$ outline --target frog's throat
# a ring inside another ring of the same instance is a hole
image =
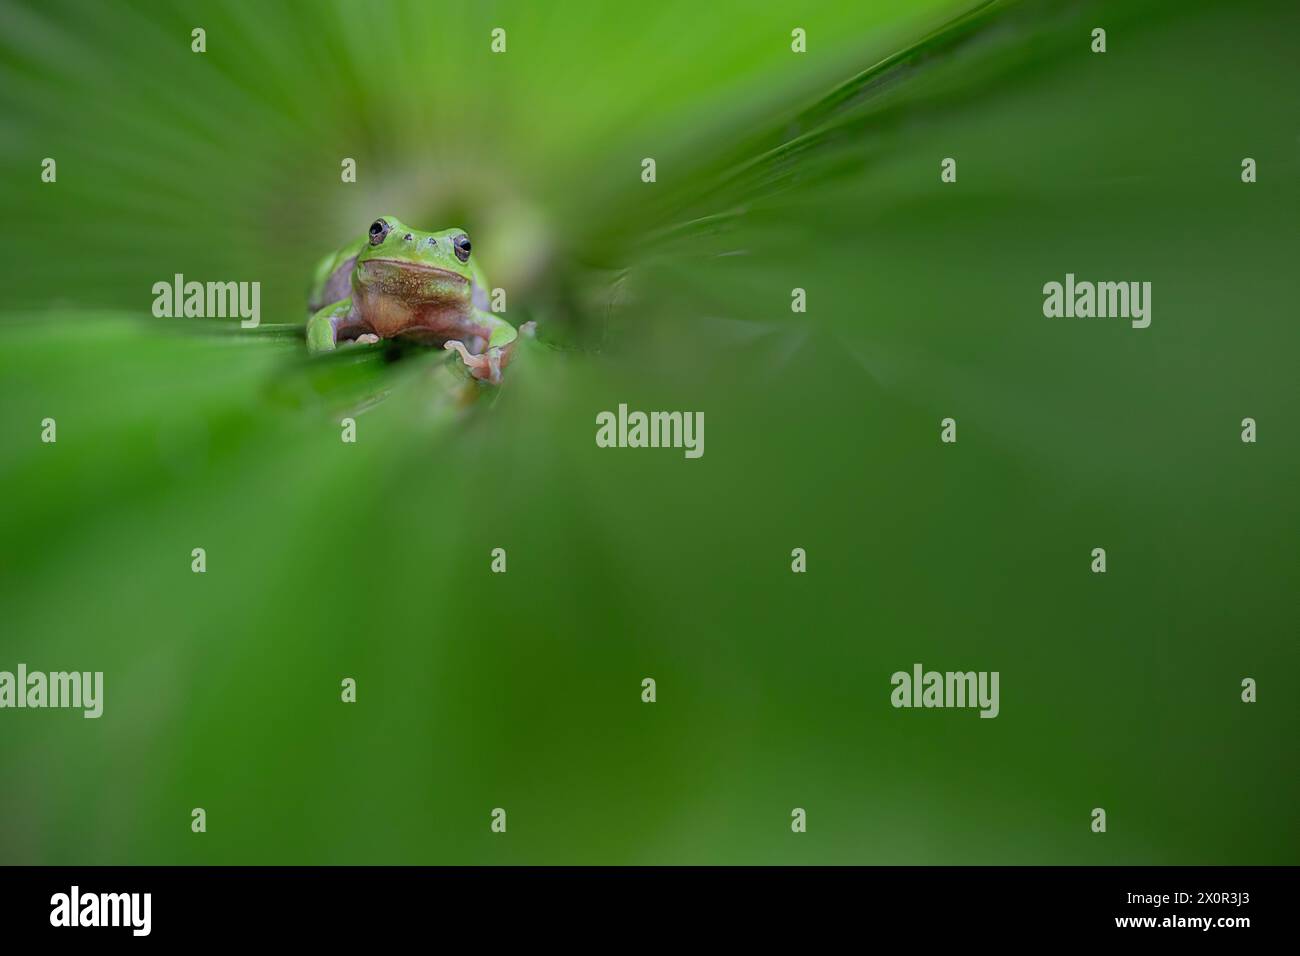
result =
[[[359,264],[354,284],[357,295],[364,299],[380,296],[388,296],[414,303],[466,303],[472,300],[473,284],[469,278],[459,273],[435,266],[395,259],[372,259]]]
[[[439,267],[406,260],[383,258],[373,258],[361,262],[362,267],[368,270],[372,266],[380,266],[399,269],[439,274],[446,277],[468,283],[469,279],[461,273]]]

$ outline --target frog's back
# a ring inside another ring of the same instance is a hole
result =
[[[348,297],[351,293],[351,276],[357,256],[365,244],[365,237],[361,237],[338,250],[322,258],[315,268],[308,295],[308,315],[328,305]]]

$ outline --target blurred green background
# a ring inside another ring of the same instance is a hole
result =
[[[103,670],[106,713],[0,711],[0,863],[1298,863],[1297,453],[1295,416],[1299,11],[1294,3],[705,3],[5,2],[0,3],[0,260],[5,278],[0,323],[0,670]],[[427,230],[463,224],[515,322],[540,322],[503,387],[466,404],[445,353],[373,348],[308,361],[299,338],[310,266],[384,212]],[[929,669],[1001,671],[1001,715],[891,709],[889,675],[920,661]],[[705,455],[595,447],[595,413],[619,406],[705,412]],[[1043,318],[1041,286],[1065,276],[1153,282],[1152,324]],[[150,316],[153,282],[186,279],[262,282],[262,327]],[[939,443],[939,419],[958,420],[958,444]],[[1091,548],[1107,548],[1108,574],[1089,573]],[[343,415],[358,419],[357,444],[339,441]],[[1238,440],[1244,416],[1260,423],[1257,445]],[[358,703],[339,702],[341,678],[358,680]],[[1239,701],[1244,676],[1259,681],[1259,703]],[[508,810],[508,833],[489,832],[492,808]],[[958,160],[958,182],[940,183],[941,158]],[[208,833],[190,833],[191,808],[207,810]],[[791,808],[807,809],[808,833],[790,832]],[[489,573],[495,547],[508,550],[508,574]],[[807,574],[790,573],[793,547],[808,550]],[[39,442],[43,418],[58,420],[57,444]],[[1258,160],[1259,182],[1239,181],[1245,156]],[[807,289],[808,313],[791,313],[792,288]],[[1089,51],[1095,26],[1108,29],[1108,52]],[[790,52],[792,28],[807,30],[808,53]],[[57,183],[40,182],[42,158],[57,159]],[[1090,833],[1090,810],[1101,806],[1109,832]],[[492,28],[507,30],[507,52],[489,51]],[[206,29],[207,53],[190,52],[192,28]],[[344,157],[357,160],[357,183],[339,181]],[[207,549],[207,573],[190,572],[194,547]],[[640,702],[645,676],[657,679],[658,702]],[[657,183],[641,182],[642,158],[657,160]]]

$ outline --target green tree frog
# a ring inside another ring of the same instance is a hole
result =
[[[392,216],[382,216],[371,223],[367,234],[323,259],[316,268],[309,296],[306,336],[311,352],[329,351],[346,342],[365,344],[398,337],[457,351],[474,378],[496,384],[509,361],[519,333],[513,325],[488,311],[488,287],[471,252],[471,240],[461,228],[426,233],[408,227]],[[529,334],[533,323],[527,323],[522,330]]]

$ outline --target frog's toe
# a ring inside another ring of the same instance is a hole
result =
[[[474,367],[480,356],[476,356],[469,352],[463,343],[457,340],[449,340],[442,345],[445,350],[452,350],[456,351],[467,366]]]
[[[379,342],[380,338],[377,334],[369,333],[365,333],[356,337],[353,341],[356,344],[362,345],[367,344],[375,344]]]
[[[497,384],[501,381],[501,348],[491,348],[484,354],[472,354],[461,341],[451,340],[444,343],[444,349],[457,351],[465,366],[469,368],[474,378]]]

